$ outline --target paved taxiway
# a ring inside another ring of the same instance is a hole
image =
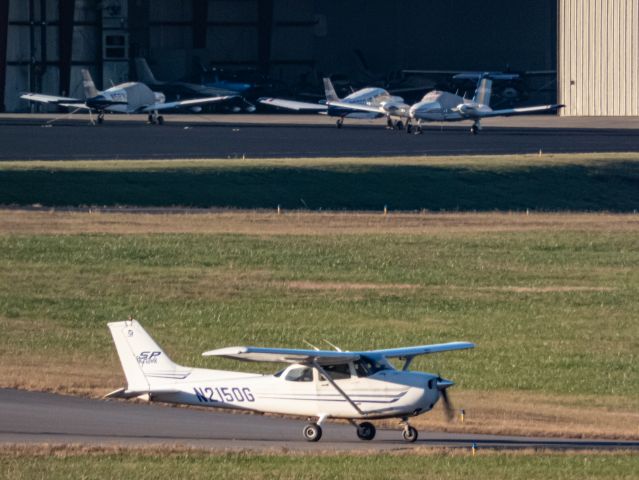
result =
[[[428,126],[422,135],[409,135],[402,131],[387,131],[380,121],[352,121],[339,131],[329,119],[321,117],[248,115],[240,117],[218,116],[198,116],[171,117],[164,126],[145,125],[141,117],[109,117],[103,126],[89,126],[85,117],[61,121],[49,126],[42,126],[50,116],[9,115],[0,117],[0,160],[124,159],[183,158],[234,158],[350,156],[445,155],[528,153],[597,152],[626,152],[639,150],[639,122],[627,122],[599,120],[564,121],[560,118],[548,118],[545,122],[538,117],[519,119],[514,123],[499,122],[487,123],[485,129],[477,136],[470,135],[467,124],[448,124],[444,126]]]
[[[343,424],[325,424],[323,439],[317,443],[308,443],[302,439],[301,431],[305,422],[266,416],[224,413],[199,409],[174,408],[157,404],[140,404],[117,401],[104,401],[36,392],[29,392],[10,389],[0,389],[0,444],[64,444],[140,446],[151,445],[165,445],[211,449],[248,449],[257,450],[280,449],[321,451],[394,450],[423,446],[439,446],[469,448],[474,441],[479,448],[607,449],[639,449],[639,442],[633,442],[514,437],[484,435],[420,432],[420,439],[414,444],[403,443],[399,430],[379,430],[376,439],[371,442],[357,440],[353,427]]]

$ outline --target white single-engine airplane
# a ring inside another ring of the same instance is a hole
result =
[[[309,417],[317,420],[303,427],[303,435],[307,441],[318,441],[322,435],[321,425],[328,418],[348,419],[356,428],[357,436],[363,440],[372,440],[377,432],[369,419],[402,418],[404,441],[413,442],[418,438],[418,431],[408,423],[407,418],[429,412],[441,397],[450,419],[453,411],[446,392],[454,383],[434,374],[409,371],[409,367],[415,356],[447,351],[474,348],[474,343],[458,342],[390,349],[355,352],[251,347],[230,347],[204,352],[203,356],[214,356],[248,361],[286,363],[291,365],[273,375],[185,367],[173,363],[136,320],[108,323],[127,380],[128,386],[107,394],[106,398],[125,398],[142,397],[153,401],[255,411]],[[392,357],[404,360],[403,369],[397,370],[389,361]],[[366,420],[358,424],[354,420]]]
[[[565,105],[555,104],[494,110],[489,107],[493,78],[504,79],[512,79],[517,78],[517,74],[492,73],[486,72],[481,74],[473,73],[478,79],[475,95],[471,100],[452,93],[434,90],[426,94],[421,101],[412,105],[400,104],[389,105],[385,104],[374,105],[346,104],[342,101],[328,101],[327,106],[364,112],[377,113],[388,116],[390,126],[392,116],[399,118],[396,124],[399,130],[403,127],[401,119],[406,119],[407,133],[421,133],[422,127],[422,122],[452,122],[468,120],[474,121],[470,133],[477,134],[481,128],[481,120],[490,117],[524,115],[542,112],[555,111]],[[469,74],[459,74],[456,78],[469,78]]]
[[[87,110],[90,114],[97,111],[99,124],[103,123],[105,113],[109,112],[130,114],[137,113],[147,113],[149,124],[163,124],[164,119],[158,112],[171,109],[186,108],[196,112],[201,110],[200,105],[228,100],[235,96],[221,96],[198,98],[165,103],[165,96],[161,93],[152,91],[149,87],[142,83],[136,82],[129,82],[116,85],[104,91],[97,90],[88,70],[82,70],[85,100],[35,93],[22,94],[20,98],[30,101],[59,106],[74,109],[72,113],[82,110]]]
[[[409,111],[402,97],[392,95],[384,89],[375,87],[369,87],[358,90],[341,99],[337,95],[330,78],[323,78],[326,98],[326,103],[314,103],[272,98],[260,98],[259,102],[266,105],[298,111],[310,111],[334,117],[339,117],[336,122],[337,128],[341,128],[345,118],[371,119],[388,116],[390,111],[395,112],[396,106],[404,106]],[[354,106],[361,106],[372,107],[360,111]]]

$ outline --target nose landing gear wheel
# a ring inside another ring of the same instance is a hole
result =
[[[159,116],[158,115],[157,120],[158,125],[162,125],[164,124],[164,120],[163,116]]]
[[[473,125],[471,128],[471,132],[473,135],[477,135],[479,131],[479,127],[477,125]]]
[[[376,432],[375,426],[369,422],[363,422],[357,426],[357,435],[359,439],[363,440],[368,441],[372,440],[375,436]]]
[[[413,443],[417,440],[418,436],[418,431],[414,428],[411,426],[407,426],[403,429],[402,434],[403,440],[409,443]]]
[[[341,118],[336,121],[336,125],[338,129],[342,128],[343,124],[343,119]]]
[[[315,442],[319,441],[322,435],[322,430],[319,425],[312,423],[314,424],[309,424],[305,426],[303,430],[303,434],[306,440],[310,442]]]

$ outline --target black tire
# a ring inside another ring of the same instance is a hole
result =
[[[367,441],[373,440],[375,436],[376,432],[376,428],[372,423],[368,422],[363,422],[357,426],[357,435],[359,439]]]
[[[338,129],[342,128],[343,124],[343,120],[342,119],[338,119],[336,122],[336,125]]]
[[[402,432],[402,436],[404,440],[405,441],[409,443],[414,443],[418,438],[418,431],[414,428],[411,426],[407,426]]]
[[[162,125],[164,124],[164,120],[163,116],[159,116],[158,115],[157,120],[158,125]]]
[[[305,426],[303,430],[303,434],[306,440],[310,442],[316,442],[320,440],[322,435],[322,430],[319,425],[312,423],[314,424],[309,424]]]
[[[398,120],[396,124],[397,131],[398,130],[402,130],[404,126],[402,121],[400,120]]]
[[[104,116],[100,115],[98,115],[97,119],[97,123],[99,124],[103,124],[104,122]]]
[[[473,135],[477,135],[479,131],[478,127],[475,125],[474,124],[471,128],[471,132]]]
[[[408,123],[407,122],[406,128],[406,132],[409,134],[411,134],[413,129],[412,124]]]

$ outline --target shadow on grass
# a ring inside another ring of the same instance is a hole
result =
[[[413,166],[361,166],[345,168],[283,168],[245,167],[234,169],[175,170],[116,172],[45,170],[0,171],[0,204],[9,205],[79,206],[86,205],[159,207],[166,206],[251,208],[275,208],[279,203],[284,209],[381,210],[385,204],[391,210],[451,210],[476,211],[533,209],[538,210],[604,211],[627,212],[639,209],[639,164],[631,162],[616,162],[608,164],[588,165],[532,166],[494,169],[475,169],[458,167]]]

